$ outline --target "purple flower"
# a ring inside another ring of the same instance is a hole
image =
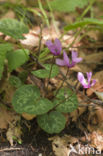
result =
[[[81,59],[83,58],[78,58],[77,55],[78,55],[77,52],[72,51],[72,63],[70,63],[69,57],[68,57],[66,52],[64,50],[63,53],[63,60],[61,59],[56,59],[56,64],[60,65],[61,66],[67,66],[69,68],[73,67],[74,65],[75,67],[75,64],[83,60]]]
[[[84,88],[91,88],[96,82],[97,81],[93,79],[92,82],[91,84],[91,82],[92,72],[88,72],[86,73],[87,75],[87,80],[85,79],[83,73],[79,72],[78,73],[77,77],[79,81],[82,85]]]
[[[62,48],[61,43],[59,39],[55,39],[54,43],[51,42],[51,40],[46,41],[46,45],[53,55],[58,56],[56,55],[60,55]]]

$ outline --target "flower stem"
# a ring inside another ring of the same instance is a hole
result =
[[[52,62],[49,74],[49,76],[47,84],[47,90],[48,92],[48,87],[51,75],[53,66],[54,64],[54,56],[53,54]]]
[[[62,88],[67,76],[69,71],[69,69],[68,67],[65,78],[63,80],[61,85],[56,92],[54,96],[55,97],[56,97],[60,89]]]

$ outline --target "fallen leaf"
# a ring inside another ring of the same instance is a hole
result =
[[[103,92],[103,84],[101,83],[97,80],[96,79],[96,83],[93,87],[92,85],[92,88],[87,89],[86,93],[87,93],[88,96],[90,96],[96,91]]]
[[[97,79],[101,85],[102,83],[103,85],[103,70],[102,70],[98,72],[97,72],[93,75],[93,79]]]
[[[97,149],[101,151],[103,150],[103,133],[95,131],[93,131],[90,136],[91,140],[91,145]]]
[[[69,135],[64,135],[66,136],[58,137],[60,136],[55,136],[51,138],[48,139],[51,141],[52,141],[52,148],[56,156],[69,156],[70,150],[70,149],[69,145],[75,143],[79,142],[78,141],[78,139]]]
[[[9,124],[14,120],[15,120],[16,114],[15,113],[8,110],[5,106],[1,105],[0,108],[0,129],[7,129]]]
[[[24,118],[27,120],[31,120],[36,117],[36,115],[26,114],[28,113],[23,113],[22,116]]]
[[[95,106],[95,109],[91,107],[89,107],[89,113],[90,111],[88,118],[88,126],[87,126],[89,131],[92,132],[94,130],[98,130],[100,127],[103,121],[103,108],[98,106],[99,107]]]
[[[99,99],[103,101],[103,92],[99,92],[95,91],[96,96],[97,95]]]
[[[13,146],[14,139],[19,142],[23,142],[21,141],[21,137],[22,133],[20,125],[18,126],[17,126],[14,124],[10,125],[10,126],[6,133],[7,140],[8,140],[11,146]]]

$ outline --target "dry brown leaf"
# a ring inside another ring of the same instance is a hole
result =
[[[13,146],[14,138],[14,136],[16,140],[22,142],[21,139],[22,132],[21,129],[20,125],[18,126],[17,127],[14,123],[14,126],[13,124],[11,125],[10,126],[6,134],[7,139],[9,142],[11,146]]]
[[[88,55],[87,54],[81,55],[79,56],[83,58],[83,61],[78,65],[80,69],[80,71],[84,73],[85,71],[85,73],[88,72],[89,72],[96,68],[98,63],[102,62],[103,56],[103,52],[98,52],[100,53],[95,52],[97,53],[93,53]],[[102,78],[103,80],[103,77]]]
[[[25,113],[23,113],[22,116],[24,118],[27,120],[31,120],[36,117],[36,115],[32,115]]]
[[[95,52],[97,53],[88,54],[90,55],[84,55],[86,56],[82,59],[86,61],[86,63],[89,63],[93,65],[93,62],[95,67],[97,65],[94,63],[100,63],[102,61],[103,57],[103,52],[98,52],[100,53]]]
[[[13,95],[16,89],[7,82],[6,84],[6,81],[3,87],[3,90],[5,90],[5,93],[4,102],[9,103],[11,103]]]
[[[56,156],[69,156],[70,148],[69,149],[69,144],[77,143],[78,141],[78,139],[69,135],[66,135],[62,137],[56,136],[55,136],[51,138],[48,139],[51,141],[52,141],[52,147],[54,152]]]
[[[9,124],[14,120],[15,120],[16,115],[15,114],[14,112],[9,111],[6,107],[1,105],[0,108],[0,128],[3,129],[7,129]]]
[[[72,121],[76,122],[80,115],[81,115],[86,111],[86,107],[79,107],[78,109],[70,113],[70,118],[72,118]]]
[[[37,26],[32,29],[34,30],[30,30],[29,33],[24,35],[24,37],[27,39],[21,40],[19,41],[26,47],[32,49],[33,47],[37,47],[39,44],[40,29],[40,27],[37,27]],[[42,33],[42,44],[45,44],[46,40],[53,40],[51,39],[55,40],[54,39],[59,37],[60,35],[56,32],[54,27],[53,26],[52,24],[49,29],[47,28],[43,28]]]
[[[25,46],[26,49],[28,47],[30,50],[31,48],[38,46],[39,43],[39,33],[37,29],[36,31],[30,30],[29,33],[24,35],[25,38],[24,40],[20,40],[21,44],[23,44]],[[38,28],[39,29],[39,28]],[[39,31],[40,31],[40,30]]]
[[[86,92],[88,96],[90,96],[96,91],[103,92],[103,82],[101,85],[100,81],[99,83],[97,79],[96,83],[92,88],[91,90],[91,88],[87,89],[87,91]]]
[[[96,72],[93,76],[93,78],[99,81],[99,83],[103,85],[103,69],[102,71]],[[102,58],[103,60],[103,57]]]
[[[99,128],[100,128],[103,121],[103,108],[101,107],[95,107],[95,109],[91,107],[89,107],[89,111],[90,111],[88,118],[88,123],[89,121],[87,128],[88,126],[88,130],[91,132],[94,130],[99,130]]]
[[[103,151],[103,133],[95,131],[93,131],[90,136],[91,140],[91,145],[97,149],[101,151],[102,149]]]

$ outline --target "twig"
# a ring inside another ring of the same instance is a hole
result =
[[[42,29],[43,27],[41,23],[40,25],[40,29],[39,42],[38,53],[38,57],[39,57],[41,49],[42,37]]]
[[[18,150],[22,150],[24,148],[16,148],[10,147],[12,148],[8,148],[0,149],[0,152],[11,151]]]

